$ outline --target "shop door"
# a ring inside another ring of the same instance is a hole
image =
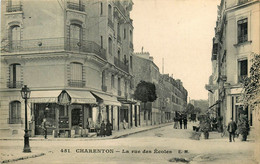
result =
[[[83,123],[83,113],[81,109],[73,109],[72,112],[72,127],[75,126],[77,126],[82,127]]]

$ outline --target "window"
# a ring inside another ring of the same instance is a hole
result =
[[[127,64],[126,54],[125,56],[124,54],[124,64]]]
[[[112,40],[110,36],[108,40],[109,44],[109,48],[108,46],[109,50],[109,54],[112,55]]]
[[[125,93],[127,93],[127,81],[125,81]]]
[[[106,86],[106,75],[104,70],[102,73],[102,86]]]
[[[132,70],[133,66],[133,62],[132,64],[133,60],[132,62],[132,56],[130,56],[130,67]]]
[[[238,43],[242,43],[248,41],[248,22],[247,18],[245,19],[239,20],[238,23]]]
[[[103,36],[100,37],[100,43],[102,49],[103,47]]]
[[[67,3],[67,8],[72,9],[70,10],[75,10],[84,12],[85,10],[85,5],[83,5],[81,0],[69,0]]]
[[[21,35],[20,37],[21,31],[19,30],[21,30],[20,26],[16,25],[12,26],[11,26],[10,30],[9,35],[10,46],[11,50],[19,50],[20,44],[21,44],[20,39],[21,41]]]
[[[100,15],[103,15],[103,3],[101,1],[100,6]]]
[[[124,39],[126,39],[126,29],[124,27]]]
[[[82,34],[82,29],[81,25],[77,24],[71,24],[70,27],[70,49],[73,50],[77,50],[81,47],[82,43],[81,44],[82,40],[81,38]]]
[[[118,23],[117,26],[117,35],[120,36],[120,23]]]
[[[111,75],[111,88],[112,88],[116,87],[114,85],[114,75]]]
[[[243,61],[239,61],[238,66],[239,64],[239,70],[238,74],[239,74],[238,78],[238,82],[243,82],[245,78],[246,77],[247,77],[248,68],[248,64],[247,60],[241,60]]]
[[[19,124],[23,123],[21,121],[21,103],[18,101],[14,101],[10,103],[9,112],[9,124]]]
[[[112,20],[112,9],[111,5],[108,5],[108,19]]]
[[[118,60],[120,60],[120,50],[118,50]]]
[[[9,77],[8,88],[21,88],[23,83],[21,77],[21,65],[19,64],[13,64],[9,66]]]
[[[132,30],[130,30],[130,41],[132,44]]]
[[[121,79],[119,77],[118,79],[118,90],[121,91],[121,85],[120,82],[121,84]]]
[[[79,63],[74,62],[70,64],[70,75],[69,86],[76,87],[82,87],[86,84],[85,83],[83,80],[83,65],[80,63]]]
[[[7,6],[6,11],[9,12],[15,12],[22,11],[22,8],[20,0],[9,0]]]

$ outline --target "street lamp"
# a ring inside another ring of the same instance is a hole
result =
[[[27,153],[31,152],[29,142],[29,137],[27,125],[27,99],[31,98],[30,97],[30,94],[31,92],[29,88],[28,89],[27,85],[23,85],[25,86],[21,89],[20,93],[21,91],[21,95],[24,100],[25,98],[25,128],[24,143],[24,147],[23,152]]]

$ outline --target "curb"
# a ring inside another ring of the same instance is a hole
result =
[[[6,160],[1,161],[1,163],[7,163],[17,161],[26,159],[39,157],[47,154],[43,153],[40,153],[38,154],[30,155],[16,158],[12,159]]]
[[[39,138],[30,138],[30,141],[69,141],[74,140],[78,141],[95,140],[99,140],[116,139],[121,138],[138,133],[139,133],[155,129],[171,125],[171,123],[167,123],[156,127],[153,127],[145,129],[138,131],[132,132],[128,132],[128,133],[115,136],[114,137],[110,136],[102,138],[97,138],[99,137],[93,138],[53,138],[49,139]],[[1,140],[3,141],[18,140],[22,140],[24,139],[16,138],[0,138],[0,142]]]

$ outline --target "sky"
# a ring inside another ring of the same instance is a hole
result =
[[[141,52],[142,47],[144,48],[143,52],[149,52],[152,57],[153,55],[155,64],[159,67],[161,74],[162,72],[162,60],[164,57],[164,74],[173,74],[173,79],[179,79],[183,82],[183,86],[187,89],[190,99],[208,99],[208,92],[205,87],[212,72],[211,62],[212,40],[214,36],[214,29],[216,24],[217,14],[217,7],[220,3],[220,0],[133,0],[134,4],[131,14],[133,21],[134,30],[133,34],[134,48],[134,52]]]

